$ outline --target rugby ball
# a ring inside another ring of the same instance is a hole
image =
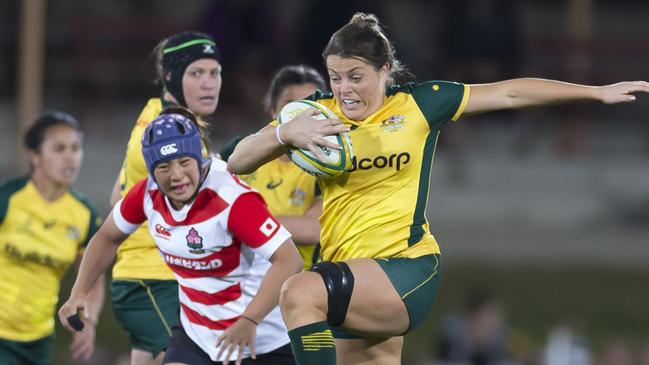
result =
[[[338,134],[327,136],[325,140],[343,147],[340,149],[334,149],[326,147],[320,147],[325,160],[321,161],[314,155],[310,151],[297,148],[289,148],[288,155],[291,160],[304,171],[317,177],[324,178],[332,178],[341,175],[352,166],[353,152],[351,140],[348,132]],[[278,116],[277,120],[279,124],[287,124],[299,114],[310,108],[320,110],[320,114],[313,116],[313,120],[338,119],[337,115],[323,105],[309,100],[297,100],[286,104],[281,110]]]

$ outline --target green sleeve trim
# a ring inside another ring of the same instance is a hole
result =
[[[244,138],[243,136],[239,135],[238,135],[228,141],[218,152],[222,160],[227,162],[229,158],[234,151],[239,142]]]
[[[315,93],[303,99],[308,100],[309,100],[317,102],[318,100],[329,99],[333,99],[333,94],[332,92],[324,91],[318,89]]]
[[[81,193],[70,188],[70,193],[80,202],[87,208],[90,214],[88,225],[88,232],[86,236],[82,242],[82,247],[86,247],[89,241],[92,237],[98,230],[102,223],[102,218],[97,214],[96,210],[90,201]]]
[[[453,122],[457,121],[464,111],[465,108],[468,103],[471,91],[470,86],[465,84],[464,87],[464,91],[462,99],[460,105],[457,110],[453,117],[451,119]]]
[[[26,186],[29,180],[29,176],[22,176],[20,177],[13,178],[3,181],[0,185],[0,223],[2,223],[6,216],[10,199],[12,195],[19,191]]]
[[[438,129],[441,125],[450,120],[457,120],[464,109],[468,100],[468,94],[469,90],[468,86],[460,83],[445,81],[428,81],[420,84],[409,83],[396,90],[410,93],[430,126],[431,130]]]

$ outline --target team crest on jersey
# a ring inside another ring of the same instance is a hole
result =
[[[293,206],[300,206],[305,204],[306,196],[306,192],[299,188],[297,188],[292,191],[290,195],[289,204]]]
[[[189,252],[195,254],[202,254],[206,251],[203,247],[203,239],[194,228],[191,228],[187,236],[186,237],[187,241],[187,245],[190,249]]]
[[[74,226],[66,226],[66,236],[68,239],[75,240],[79,240],[80,236],[80,231],[78,227]]]
[[[381,124],[381,129],[382,127],[385,132],[392,132],[396,131],[405,127],[405,116],[401,115],[394,115],[387,119],[382,121]]]
[[[155,235],[161,238],[168,240],[170,239],[171,235],[170,231],[165,227],[160,224],[156,224],[155,227]]]

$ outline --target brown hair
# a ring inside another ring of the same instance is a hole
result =
[[[396,59],[394,47],[385,35],[378,19],[374,14],[359,13],[353,15],[349,22],[333,34],[322,54],[325,63],[328,56],[335,55],[344,58],[357,58],[362,60],[373,66],[377,70],[387,63],[390,67],[390,77],[388,81],[389,84],[401,82],[413,78],[413,76],[403,65],[400,61]]]
[[[165,38],[158,43],[153,50],[151,54],[155,61],[156,80],[154,80],[155,84],[159,86],[164,88],[165,74],[163,66],[163,58],[164,54],[163,52],[170,38]]]
[[[309,66],[301,64],[293,65],[285,66],[275,73],[265,97],[264,102],[264,107],[267,112],[271,113],[277,103],[281,93],[288,87],[294,85],[298,85],[313,84],[318,89],[322,91],[326,90],[325,82],[323,78],[317,70]]]

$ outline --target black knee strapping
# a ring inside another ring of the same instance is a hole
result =
[[[354,284],[354,276],[346,263],[342,262],[337,263],[328,261],[315,264],[309,271],[319,273],[324,281],[328,296],[328,304],[327,321],[330,326],[339,326],[344,322],[350,302]]]

